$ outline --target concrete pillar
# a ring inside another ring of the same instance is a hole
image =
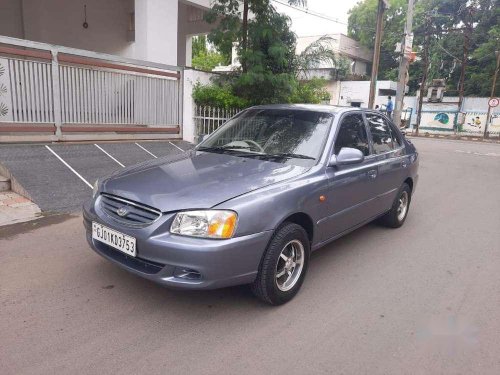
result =
[[[186,69],[184,72],[183,82],[184,86],[183,95],[183,117],[182,132],[183,140],[188,142],[197,143],[196,129],[196,125],[194,119],[194,102],[192,96],[193,87],[196,82],[196,72],[192,70]]]
[[[185,49],[185,66],[191,67],[192,65],[192,45],[193,37],[192,35],[188,35],[186,36]]]
[[[161,63],[173,65],[177,65],[177,44],[178,22],[178,0],[135,0],[135,36],[136,58]]]

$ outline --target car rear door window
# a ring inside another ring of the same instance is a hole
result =
[[[374,152],[377,154],[385,153],[386,152],[391,151],[395,148],[397,144],[393,138],[390,126],[386,119],[381,116],[374,114],[366,114],[367,119],[371,134]]]
[[[342,119],[335,143],[334,151],[336,156],[343,147],[355,148],[362,151],[365,156],[369,155],[369,144],[366,130],[363,118],[361,114],[349,114]]]
[[[394,147],[397,148],[401,146],[402,146],[402,142],[400,136],[399,134],[398,136],[396,129],[395,131],[394,126],[391,126],[390,128],[392,136]]]

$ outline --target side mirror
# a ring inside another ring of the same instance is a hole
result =
[[[364,161],[364,156],[362,151],[353,148],[343,147],[337,155],[332,155],[330,160],[328,166],[343,165],[349,165],[356,164],[360,163]]]

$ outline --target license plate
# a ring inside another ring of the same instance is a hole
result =
[[[135,257],[136,255],[136,240],[135,238],[109,228],[99,223],[93,222],[92,225],[92,238],[96,240],[106,244],[128,255]]]

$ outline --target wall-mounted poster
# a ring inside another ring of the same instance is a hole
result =
[[[456,113],[454,112],[446,112],[422,112],[421,124],[420,129],[425,130],[448,131],[453,131]]]
[[[467,112],[465,116],[465,121],[463,125],[458,129],[462,132],[483,134],[485,129],[486,121],[487,114],[483,112]],[[489,125],[489,133],[500,133],[500,114],[496,113],[491,115],[491,121]]]

